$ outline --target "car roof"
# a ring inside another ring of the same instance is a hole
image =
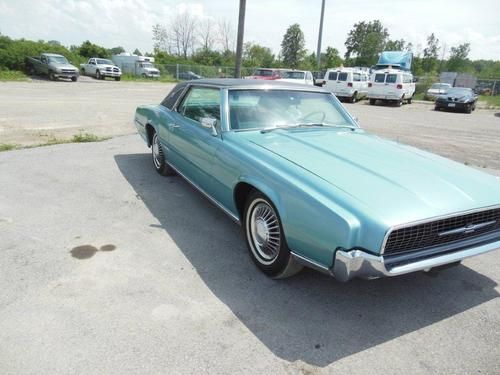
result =
[[[219,79],[202,79],[191,82],[188,84],[195,85],[207,85],[230,89],[241,89],[245,88],[252,89],[289,89],[296,90],[298,89],[306,91],[328,92],[328,91],[317,86],[314,86],[297,83],[293,83],[281,81],[269,80],[243,79],[229,78],[223,78]]]
[[[42,53],[42,55],[56,57],[64,57],[63,55],[51,53]]]

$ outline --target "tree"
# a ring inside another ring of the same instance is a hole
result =
[[[153,48],[156,53],[160,52],[165,51],[171,52],[170,48],[169,37],[167,30],[163,25],[159,24],[155,24],[152,28],[153,38],[152,36],[153,42]]]
[[[135,55],[142,56],[142,54],[140,50],[137,49],[139,48],[136,48],[133,53]]]
[[[299,24],[294,24],[289,26],[283,38],[281,45],[281,53],[284,65],[288,67],[295,68],[299,65],[301,61],[306,55],[304,35],[301,29]]]
[[[326,69],[331,68],[338,67],[342,65],[343,61],[339,54],[339,51],[335,48],[329,46],[328,48],[327,46],[326,52],[323,59],[322,58],[323,64],[324,64]]]
[[[270,48],[259,45],[251,42],[246,42],[243,47],[243,65],[249,67],[258,67],[256,66],[265,67],[271,67],[274,62],[274,56]]]
[[[110,55],[116,55],[125,52],[125,49],[123,47],[119,46],[111,48],[108,51]]]
[[[213,27],[213,21],[210,19],[205,19],[199,24],[198,31],[198,36],[200,40],[202,48],[205,50],[212,50],[214,45],[215,39],[215,31]]]
[[[182,55],[186,60],[188,55],[189,51],[193,51],[194,47],[195,37],[196,19],[188,13],[186,12],[177,15],[172,23],[171,28],[171,32],[173,41],[178,55],[180,56]]]
[[[404,39],[401,39],[397,40],[388,40],[386,44],[384,49],[387,51],[411,51],[413,47],[412,43],[406,43]]]
[[[447,63],[447,68],[449,71],[462,72],[466,71],[470,64],[468,57],[470,50],[470,43],[465,43],[456,47],[452,47],[450,51],[450,56]]]
[[[427,37],[427,44],[426,48],[424,48],[423,52],[422,67],[425,72],[431,72],[435,71],[437,66],[438,60],[438,56],[440,48],[439,47],[439,39],[435,37],[434,33],[430,33],[432,34]]]
[[[389,35],[387,29],[383,27],[382,23],[378,20],[367,22],[363,21],[355,24],[348,34],[345,44],[346,48],[345,59],[348,60],[354,57],[353,63],[356,65],[362,65],[369,66],[374,64],[377,62],[379,53],[383,51]]]
[[[233,26],[231,22],[227,20],[220,20],[218,23],[218,36],[219,34],[218,40],[221,46],[223,51],[230,51],[234,52],[234,45],[235,41],[234,38],[235,32]]]
[[[105,48],[92,43],[91,42],[87,40],[87,41],[83,42],[81,46],[77,48],[77,53],[82,56],[85,57],[89,58],[94,57],[109,57],[109,51]]]

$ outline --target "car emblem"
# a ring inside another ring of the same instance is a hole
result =
[[[481,228],[492,225],[496,223],[496,219],[491,221],[478,224],[467,224],[466,226],[442,232],[437,235],[441,236],[445,236],[455,234],[467,234],[472,233]]]

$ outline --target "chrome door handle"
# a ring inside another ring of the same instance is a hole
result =
[[[179,128],[180,128],[180,125],[178,125],[174,123],[169,123],[168,126],[170,129]]]

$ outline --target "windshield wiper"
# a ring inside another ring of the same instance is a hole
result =
[[[263,133],[267,133],[275,130],[284,129],[288,129],[304,127],[312,127],[310,126],[319,127],[317,126],[333,127],[348,128],[353,130],[357,128],[355,126],[345,125],[341,125],[319,122],[307,122],[305,123],[300,123],[285,125],[279,125],[275,127],[266,128],[261,130],[260,132]]]

